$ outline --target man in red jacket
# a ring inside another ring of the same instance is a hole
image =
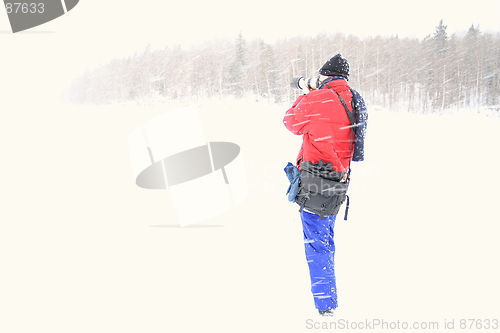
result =
[[[305,94],[298,97],[294,104],[286,113],[283,121],[287,129],[294,134],[303,136],[303,142],[298,155],[296,164],[300,172],[301,179],[296,202],[301,206],[300,213],[303,226],[306,257],[309,267],[313,295],[316,307],[321,315],[331,316],[338,305],[334,265],[334,226],[336,215],[346,195],[337,200],[324,191],[338,186],[347,189],[351,161],[364,161],[364,140],[368,115],[363,98],[348,85],[349,65],[346,59],[337,54],[325,63],[319,72],[317,89],[303,88]],[[306,187],[305,183],[317,185],[315,192]]]

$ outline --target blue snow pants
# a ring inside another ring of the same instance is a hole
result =
[[[334,238],[334,225],[336,216],[326,216],[321,220],[319,215],[303,210],[300,214],[303,226],[305,250],[306,257],[309,268],[311,283],[311,288],[316,308],[321,311],[338,308],[336,282],[334,268],[334,255],[335,251]]]

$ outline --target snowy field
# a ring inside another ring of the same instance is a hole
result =
[[[2,158],[0,228],[0,333],[49,333],[282,332],[328,331],[321,325],[348,320],[351,324],[368,321],[438,323],[440,332],[453,320],[458,332],[461,319],[499,320],[500,299],[498,190],[500,186],[498,146],[500,142],[500,118],[469,115],[424,116],[370,109],[365,162],[353,164],[349,221],[338,219],[335,229],[339,308],[334,318],[318,317],[311,296],[297,205],[288,202],[285,193],[288,183],[282,168],[295,159],[301,141],[284,128],[281,117],[289,106],[234,100],[197,103],[207,141],[230,141],[240,145],[249,183],[249,193],[245,201],[230,211],[199,224],[181,228],[168,190],[144,190],[135,185],[130,166],[127,142],[129,133],[143,122],[182,105],[93,107],[56,105],[41,112],[27,107],[11,110],[8,120],[0,124]],[[361,331],[388,331],[380,326]]]

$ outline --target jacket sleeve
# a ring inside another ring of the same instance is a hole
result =
[[[368,119],[368,114],[366,105],[364,100],[358,92],[352,89],[353,97],[353,103],[355,110],[356,108],[357,122],[358,126],[356,128],[356,140],[354,150],[353,161],[364,161],[364,142],[366,134],[367,125]]]
[[[290,109],[287,110],[284,117],[283,122],[286,128],[294,134],[297,135],[301,135],[307,133],[310,120],[305,116],[307,112],[308,99],[308,95],[300,95]]]

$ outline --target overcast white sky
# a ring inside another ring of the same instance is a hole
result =
[[[106,49],[116,49],[117,53],[144,45],[151,41],[154,45],[175,44],[188,45],[223,36],[236,37],[240,30],[246,38],[262,37],[267,41],[303,34],[314,35],[323,30],[332,32],[341,31],[358,35],[391,35],[423,37],[433,32],[440,19],[444,20],[449,32],[468,29],[471,24],[480,25],[482,29],[500,31],[500,0],[476,0],[472,1],[436,0],[403,1],[399,0],[309,1],[288,0],[284,1],[254,0],[250,1],[220,0],[163,1],[145,0],[138,2],[86,0],[81,1],[66,17],[38,27],[32,30],[53,30],[68,29],[75,34],[86,36],[86,42],[94,42],[98,45],[104,44]],[[0,30],[9,30],[7,15],[3,13],[0,17]]]
[[[246,1],[224,0],[198,1],[170,2],[155,8],[151,1],[144,1],[144,8],[137,8],[133,5],[128,8],[120,7],[125,15],[115,16],[112,21],[127,31],[147,32],[153,41],[161,43],[167,42],[187,44],[223,36],[237,36],[240,29],[247,38],[261,37],[270,41],[275,39],[303,34],[314,35],[323,30],[332,31],[341,31],[358,35],[393,35],[422,37],[433,32],[440,19],[444,19],[450,31],[465,30],[472,24],[478,24],[485,29],[500,30],[500,0],[477,0],[473,1],[433,0],[405,1],[398,0],[318,1],[299,1],[295,0],[279,1],[260,0]]]

